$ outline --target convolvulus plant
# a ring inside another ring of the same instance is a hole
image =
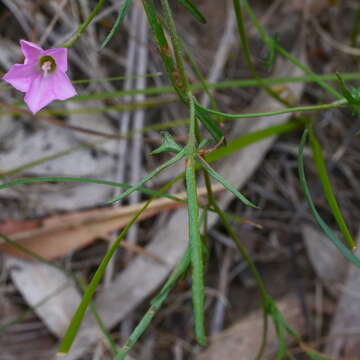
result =
[[[165,152],[173,154],[171,158],[142,178],[138,183],[129,185],[97,179],[69,177],[50,177],[19,179],[0,184],[1,189],[32,182],[53,181],[80,181],[124,188],[125,192],[108,201],[108,205],[121,200],[138,190],[151,197],[117,237],[105,255],[92,279],[85,289],[82,300],[59,347],[60,354],[69,352],[87,309],[101,281],[107,265],[127,232],[156,197],[167,197],[175,201],[184,201],[166,193],[167,188],[184,178],[187,196],[186,202],[188,215],[188,248],[159,292],[152,300],[149,308],[121,349],[117,348],[110,339],[115,360],[123,359],[145,331],[177,282],[191,270],[192,284],[192,297],[196,339],[200,345],[206,345],[204,305],[205,300],[204,277],[207,250],[201,231],[206,216],[201,216],[200,210],[215,212],[230,237],[246,262],[255,279],[261,296],[264,313],[264,329],[261,348],[254,357],[261,359],[266,345],[268,316],[274,323],[279,341],[278,359],[283,359],[288,353],[285,341],[285,332],[289,333],[310,357],[316,359],[327,359],[302,341],[301,337],[290,326],[280,312],[270,295],[252,259],[229,221],[228,215],[221,209],[212,193],[211,179],[220,183],[245,205],[257,209],[256,205],[248,199],[211,166],[211,162],[226,156],[246,146],[271,136],[303,128],[304,132],[300,142],[298,158],[299,180],[313,217],[329,239],[349,261],[360,268],[360,260],[352,253],[355,243],[336,199],[321,146],[313,128],[313,119],[306,113],[348,106],[356,117],[360,112],[360,93],[358,89],[349,90],[344,81],[359,78],[360,74],[343,74],[317,75],[281,46],[278,36],[271,37],[260,23],[247,0],[232,0],[245,61],[253,79],[213,84],[206,83],[194,59],[179,36],[169,0],[141,0],[142,5],[147,17],[166,74],[173,88],[147,88],[143,93],[156,94],[174,91],[188,111],[189,117],[181,122],[188,125],[187,141],[184,146],[179,145],[169,132],[162,132],[163,141],[160,147],[153,151],[153,155]],[[33,43],[22,40],[21,44],[25,59],[24,64],[16,64],[2,78],[19,90],[26,93],[25,101],[31,112],[36,113],[55,99],[64,100],[75,95],[75,90],[65,73],[67,69],[67,50],[73,46],[106,2],[99,0],[93,11],[72,37],[60,48],[45,50]],[[195,97],[200,90],[205,91],[211,96],[210,88],[249,86],[257,85],[278,101],[280,109],[268,112],[231,114],[219,111],[216,107],[216,99],[212,99],[210,108],[202,105]],[[247,14],[269,51],[265,66],[271,67],[278,57],[282,56],[307,73],[305,77],[276,79],[264,79],[258,73],[252,59],[244,19]],[[340,240],[320,216],[315,207],[305,175],[303,152],[307,140],[309,140],[316,170],[320,178],[325,197],[345,241]],[[309,106],[296,106],[285,99],[273,88],[273,84],[292,81],[310,81],[316,83],[334,99],[328,103]],[[273,116],[294,112],[296,121],[278,125],[244,135],[230,141],[226,140],[220,122],[261,117]],[[157,191],[146,188],[146,184],[164,170],[180,161],[184,164],[184,172]],[[118,32],[133,1],[124,0],[120,7],[115,24],[101,45],[101,49],[105,48]],[[208,202],[206,206],[199,204],[197,196],[197,173],[203,174],[208,192]],[[191,0],[178,0],[198,22],[205,23],[206,19]],[[108,98],[127,95],[131,92],[115,92],[104,94],[80,95],[77,99]],[[2,177],[13,175],[20,171],[50,159],[46,158],[0,174]],[[187,70],[188,66],[192,67],[201,84],[191,84]],[[340,91],[331,86],[327,81],[339,79]],[[168,129],[180,122],[159,125],[156,130]],[[67,153],[60,153],[51,158],[66,156]],[[203,127],[210,138],[203,138]],[[208,148],[208,143],[212,140],[216,146]],[[8,242],[18,246],[5,236],[1,235]],[[358,20],[353,32],[358,33]],[[19,111],[9,107],[9,111]],[[102,321],[98,318],[99,327]]]

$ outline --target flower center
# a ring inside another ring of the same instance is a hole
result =
[[[46,76],[51,73],[53,73],[56,69],[56,63],[53,57],[49,56],[43,56],[39,59],[39,63],[40,69],[43,73],[45,77]]]

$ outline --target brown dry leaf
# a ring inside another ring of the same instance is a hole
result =
[[[309,259],[317,275],[326,287],[328,291],[334,295],[339,295],[339,285],[342,284],[346,276],[348,266],[348,262],[344,257],[322,232],[316,230],[313,226],[307,225],[303,225],[301,229]]]
[[[46,264],[23,260],[9,256],[6,259],[6,266],[15,285],[26,301],[29,306],[32,307],[48,328],[55,336],[59,337],[63,336],[68,325],[81,299],[81,296],[72,281],[60,270]]]
[[[358,357],[360,353],[360,286],[360,269],[349,263],[350,268],[345,285],[342,287],[340,299],[330,329],[328,342],[324,352],[334,357],[344,356],[347,357]],[[360,247],[358,247],[356,251],[355,255],[360,256]],[[359,245],[360,237],[360,232],[357,237],[357,242]]]
[[[11,239],[18,242],[23,246],[42,257],[48,260],[52,260],[66,255],[89,244],[99,238],[106,238],[107,234],[125,227],[137,211],[143,207],[144,203],[134,205],[126,206],[119,208],[114,207],[67,213],[63,215],[50,216],[42,220],[24,220],[8,221],[0,225],[0,232],[11,235]],[[162,211],[174,209],[180,206],[184,206],[184,203],[165,198],[161,198],[153,201],[140,218],[141,221],[157,214]],[[2,240],[0,243],[0,251],[2,251],[15,256],[29,258],[27,254]],[[214,185],[213,189],[216,193],[224,188],[220,185]],[[174,195],[181,199],[186,199],[186,194],[182,192]],[[199,196],[205,194],[206,189],[201,187],[198,191]]]
[[[249,360],[255,358],[256,352],[259,348],[261,344],[261,337],[263,322],[263,314],[262,310],[257,310],[252,313],[234,325],[220,333],[213,336],[210,340],[210,346],[196,357],[196,360],[216,360],[220,359],[233,360],[243,359]],[[297,330],[299,334],[305,333],[305,328],[302,311],[298,299],[293,295],[289,295],[277,303],[280,311],[293,328]],[[269,318],[268,343],[263,358],[270,359],[276,352],[278,348],[278,342],[275,329],[271,320]],[[287,337],[287,342],[291,341],[291,337]]]

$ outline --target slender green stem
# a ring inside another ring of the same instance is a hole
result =
[[[133,185],[127,190],[123,193],[116,197],[108,201],[107,204],[111,204],[116,202],[126,197],[135,191],[139,190],[142,186],[143,185],[157,175],[166,168],[169,167],[177,162],[183,158],[186,154],[186,150],[184,149],[181,151],[172,158],[148,174],[141,180],[137,183]]]
[[[184,90],[182,86],[179,86],[180,81],[177,67],[172,56],[170,48],[161,23],[155,7],[154,0],[141,0],[149,22],[149,24],[152,30],[158,46],[159,53],[161,57],[168,77],[172,84],[173,88],[177,93],[182,102],[187,103],[187,94]]]
[[[102,49],[107,46],[107,45],[118,30],[123,23],[128,10],[133,0],[124,0],[121,7],[114,25],[109,33],[103,42],[100,47],[100,49]]]
[[[192,285],[193,303],[195,318],[195,330],[197,339],[200,344],[205,345],[206,343],[206,338],[204,326],[204,270],[202,244],[200,232],[199,211],[197,195],[197,190],[195,170],[195,159],[193,155],[189,155],[187,160],[186,175],[186,184],[188,200],[188,213],[189,235],[191,254],[191,260],[193,268],[192,273]]]
[[[264,353],[267,342],[268,326],[268,314],[266,306],[269,296],[266,289],[264,284],[246,248],[242,244],[236,233],[232,228],[227,218],[226,214],[222,211],[217,202],[213,193],[210,178],[206,171],[203,171],[206,186],[208,195],[208,205],[211,206],[218,215],[225,229],[233,240],[244,259],[247,263],[256,281],[258,288],[263,299],[263,303],[262,304],[264,313],[263,320],[263,326],[262,339],[260,347],[255,360],[260,360]]]
[[[240,41],[242,45],[245,60],[252,76],[255,78],[259,85],[265,92],[278,101],[283,104],[289,106],[290,104],[284,99],[275,91],[270,88],[263,80],[259,75],[254,65],[250,51],[249,45],[244,24],[242,8],[240,4],[240,0],[233,0],[234,10],[235,8],[235,13],[237,21],[237,25],[240,38]]]
[[[177,86],[183,88],[187,92],[189,88],[189,83],[185,68],[185,65],[182,52],[181,43],[178,36],[175,23],[170,6],[168,0],[161,0],[162,7],[164,12],[165,19],[170,35],[176,60],[179,79]]]
[[[72,319],[70,324],[60,344],[59,349],[59,354],[66,354],[70,349],[77,334],[87,309],[100,282],[107,266],[113,255],[118,248],[121,242],[131,227],[137,220],[150,204],[154,200],[154,196],[145,203],[145,204],[136,214],[121,232],[106,253],[96,271],[87,288],[86,289],[80,304],[75,314]]]
[[[324,81],[316,74],[310,69],[276,42],[274,43],[270,36],[267,33],[258,20],[248,1],[246,0],[241,0],[241,1],[249,15],[255,27],[265,42],[270,46],[274,45],[279,53],[285,58],[291,62],[310,76],[312,77],[313,81],[317,82],[317,83],[336,98],[341,99],[342,95],[331,86]]]
[[[196,106],[209,113],[215,115],[230,119],[249,118],[254,118],[263,117],[274,116],[282,114],[292,113],[306,111],[315,111],[336,108],[347,103],[347,100],[342,98],[343,99],[327,104],[315,105],[294,107],[292,108],[281,109],[273,111],[267,112],[255,113],[231,114],[225,113],[210,109],[202,107],[199,103],[196,103]]]
[[[198,79],[200,83],[201,84],[199,84],[208,96],[210,100],[211,106],[216,109],[217,109],[216,99],[215,98],[210,89],[209,85],[206,80],[206,79],[202,73],[202,72],[199,65],[188,49],[186,47],[183,41],[181,41],[181,44],[185,54],[194,73]],[[190,89],[192,89],[194,85],[190,85]]]
[[[162,87],[150,87],[143,89],[139,89],[123,90],[97,93],[85,95],[78,95],[67,101],[79,101],[97,99],[107,99],[115,97],[123,97],[129,95],[135,95],[139,94],[154,95],[169,93],[176,91],[172,86],[164,86]],[[212,83],[206,82],[206,86],[210,89],[223,89],[245,87],[255,86],[258,85],[258,80],[250,78],[248,79],[242,79],[228,80]],[[305,76],[271,77],[262,79],[262,82],[268,86],[272,85],[292,83],[305,83],[316,82],[312,76],[306,75]],[[74,83],[86,83],[106,81],[114,81],[123,80],[127,77],[120,76],[116,77],[75,80]],[[336,74],[328,73],[330,74],[316,74],[316,77],[324,81],[338,81]],[[360,73],[355,72],[353,73],[342,73],[341,76],[344,80],[360,80]],[[200,81],[200,83],[190,85],[190,90],[194,93],[200,90],[203,90],[203,85]],[[11,89],[11,86],[2,86],[0,90]],[[152,76],[156,76],[156,74],[149,74],[148,77]],[[0,114],[4,114],[4,111],[0,111]],[[139,76],[135,75],[132,77],[136,78]],[[160,72],[157,76],[161,76]],[[0,77],[4,74],[0,74]]]
[[[95,184],[111,186],[116,187],[123,189],[128,189],[132,187],[131,185],[118,183],[119,182],[108,181],[99,179],[80,177],[36,177],[32,178],[17,179],[7,182],[0,185],[0,190],[18,185],[42,182],[78,182]],[[140,187],[137,189],[145,194],[166,198],[176,201],[183,202],[185,201],[175,196],[165,193],[161,193],[155,190]]]
[[[81,35],[85,30],[94,18],[100,11],[102,7],[106,0],[99,0],[97,4],[88,17],[79,27],[75,34],[65,43],[61,46],[64,48],[68,48],[72,46],[80,37]]]
[[[360,260],[337,236],[325,222],[321,217],[318,212],[312,199],[309,187],[305,176],[304,161],[303,155],[305,144],[307,140],[309,130],[305,129],[301,139],[298,155],[298,168],[300,183],[303,190],[310,210],[314,218],[317,223],[321,228],[329,239],[346,258],[359,268],[360,268]]]
[[[188,248],[168,279],[160,291],[157,296],[152,299],[150,307],[142,319],[133,331],[130,336],[126,342],[117,354],[114,360],[121,360],[125,359],[127,354],[136,343],[140,337],[145,331],[148,327],[158,311],[166,299],[170,291],[178,281],[187,271],[190,265],[190,252],[189,248]]]
[[[353,239],[349,229],[336,199],[334,191],[332,187],[323,152],[322,148],[315,134],[311,123],[308,123],[307,128],[308,130],[310,143],[312,150],[314,162],[328,203],[335,219],[350,249],[355,250],[356,248],[356,244]]]
[[[187,158],[185,174],[188,206],[188,217],[189,239],[192,268],[192,294],[195,322],[195,331],[198,342],[202,345],[206,345],[206,338],[204,324],[204,304],[205,300],[204,291],[204,270],[203,247],[200,231],[199,212],[199,207],[197,195],[196,168],[196,125],[195,106],[194,99],[190,91],[188,96],[190,107],[190,125],[187,146]]]

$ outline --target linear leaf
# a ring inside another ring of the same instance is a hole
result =
[[[188,201],[189,242],[191,255],[192,271],[192,294],[195,323],[196,337],[200,345],[206,345],[206,338],[204,326],[204,270],[203,247],[200,233],[199,210],[197,195],[196,179],[195,172],[195,159],[193,155],[189,155],[185,174],[186,176],[186,185]]]
[[[61,342],[59,348],[59,354],[67,354],[72,345],[85,315],[86,311],[89,306],[95,292],[103,276],[107,266],[115,252],[131,227],[151,203],[152,199],[149,199],[143,207],[137,213],[118,236],[106,253],[103,258],[94,275],[86,289],[76,312],[73,317]]]
[[[224,136],[224,135],[218,121],[216,121],[209,116],[208,114],[199,107],[197,107],[196,110],[196,115],[200,120],[201,122],[205,127],[211,135],[212,135],[216,142],[219,142]]]
[[[184,157],[186,153],[185,149],[182,150],[182,151],[177,154],[171,159],[160,166],[148,174],[142,179],[137,183],[132,186],[126,191],[118,196],[108,201],[107,204],[111,204],[120,200],[124,198],[129,195],[135,191],[140,189],[143,185],[154,177],[166,168],[174,164],[180,160]]]
[[[109,33],[103,42],[100,47],[100,49],[102,49],[107,46],[107,45],[120,27],[123,23],[128,10],[133,0],[125,0],[122,5],[120,9],[116,20],[114,25]]]
[[[350,248],[353,249],[357,246],[356,245],[353,239],[343,216],[335,196],[330,180],[321,146],[314,133],[310,125],[308,127],[310,144],[312,149],[313,157],[315,163],[316,169],[321,181],[325,196],[330,207],[333,215],[342,233]]]
[[[256,208],[258,207],[254,204],[238,191],[234,186],[230,184],[219,174],[204,160],[199,156],[197,157],[200,161],[201,166],[209,173],[209,175],[219,182],[226,188],[231,192],[242,202],[247,206],[248,206]]]
[[[343,255],[345,257],[356,266],[360,268],[360,259],[350,250],[344,244],[335,234],[328,226],[321,217],[318,212],[313,202],[309,187],[306,180],[304,166],[303,153],[308,134],[308,130],[306,129],[303,134],[299,148],[298,157],[298,169],[299,173],[300,183],[305,194],[306,199],[311,212],[315,220],[324,232],[329,239],[338,249]]]
[[[131,188],[131,185],[115,182],[98,179],[91,178],[77,177],[57,177],[39,177],[20,179],[14,180],[0,185],[0,190],[3,189],[12,187],[18,185],[31,183],[44,182],[80,182],[97,184],[104,185],[113,186],[122,188],[127,189]],[[182,201],[182,200],[171,195],[153,190],[141,187],[140,186],[137,190],[149,195],[168,198],[177,201]]]
[[[129,338],[117,354],[114,360],[122,360],[126,358],[127,354],[136,343],[140,337],[144,332],[147,328],[167,297],[170,291],[180,278],[185,274],[188,269],[190,265],[190,249],[188,248],[185,252],[179,263],[176,266],[158,294],[151,300],[151,305],[147,312],[131,334]]]
[[[204,16],[192,1],[188,0],[177,0],[178,2],[191,12],[194,17],[200,22],[204,24],[208,21],[206,19]]]

